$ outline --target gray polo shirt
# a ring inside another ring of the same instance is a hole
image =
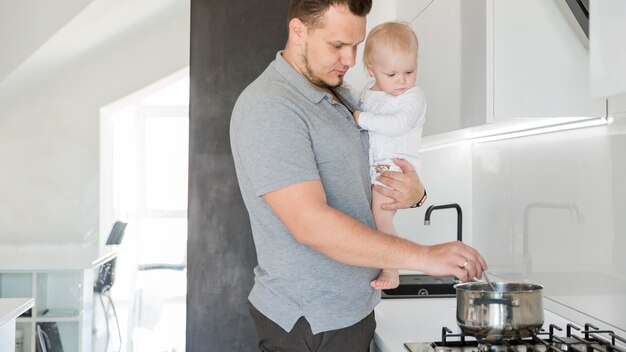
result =
[[[342,264],[307,246],[298,243],[261,196],[276,189],[309,180],[321,180],[328,204],[370,227],[375,227],[370,207],[371,189],[368,173],[368,132],[358,128],[349,112],[344,106],[334,102],[329,94],[319,90],[284,60],[280,51],[275,59],[261,75],[242,92],[233,111],[230,129],[231,145],[241,192],[249,214],[259,264],[255,269],[255,284],[249,296],[250,302],[266,316],[289,332],[300,316],[306,317],[314,333],[347,327],[366,317],[380,300],[380,292],[369,287],[370,281],[377,277],[379,270]]]

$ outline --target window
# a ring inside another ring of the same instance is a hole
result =
[[[189,128],[188,115],[189,85],[188,68],[150,86],[103,108],[101,112],[101,244],[105,241],[108,230],[115,220],[127,221],[128,227],[118,259],[115,284],[111,291],[120,326],[123,351],[153,351],[158,350],[185,351],[187,205],[188,181],[188,144]],[[113,326],[108,329],[115,335],[101,338],[115,347],[118,342],[116,330]]]

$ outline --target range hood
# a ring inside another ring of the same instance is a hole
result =
[[[567,6],[571,12],[582,30],[587,38],[589,38],[589,0],[564,0]]]

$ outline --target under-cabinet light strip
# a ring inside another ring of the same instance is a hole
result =
[[[517,138],[548,133],[563,131],[582,128],[601,126],[610,123],[611,118],[600,117],[596,118],[567,122],[553,125],[549,125],[501,132],[494,131],[471,136],[467,136],[463,139],[462,137],[455,140],[450,140],[443,142],[429,144],[421,148],[421,152],[429,151],[467,144],[479,143]]]
[[[480,143],[500,140],[511,139],[535,135],[569,130],[589,127],[593,127],[605,125],[609,123],[608,119],[604,117],[596,118],[563,123],[554,125],[550,125],[525,129],[493,134],[485,134],[478,136],[467,137],[467,141],[473,143]]]

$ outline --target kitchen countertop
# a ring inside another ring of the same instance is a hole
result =
[[[118,246],[85,246],[78,244],[65,244],[63,245],[3,245],[0,251],[0,270],[7,271],[26,271],[49,270],[61,270],[92,269],[104,263],[117,256],[119,250]]]
[[[0,351],[15,351],[16,340],[16,321],[19,316],[26,311],[34,306],[34,298],[0,298]]]
[[[2,326],[9,322],[14,320],[23,313],[34,306],[34,298],[2,298],[0,301],[0,326]]]
[[[375,309],[377,325],[374,338],[375,352],[406,352],[404,342],[431,342],[441,340],[441,330],[444,326],[456,333],[461,332],[456,323],[456,297],[449,298],[420,298],[384,299]],[[573,316],[565,318],[548,310],[546,305],[550,305],[550,301],[544,298],[544,329],[551,323],[565,328],[570,321],[581,325],[589,321],[587,317],[578,318]],[[601,326],[605,325],[592,320],[591,322]]]

